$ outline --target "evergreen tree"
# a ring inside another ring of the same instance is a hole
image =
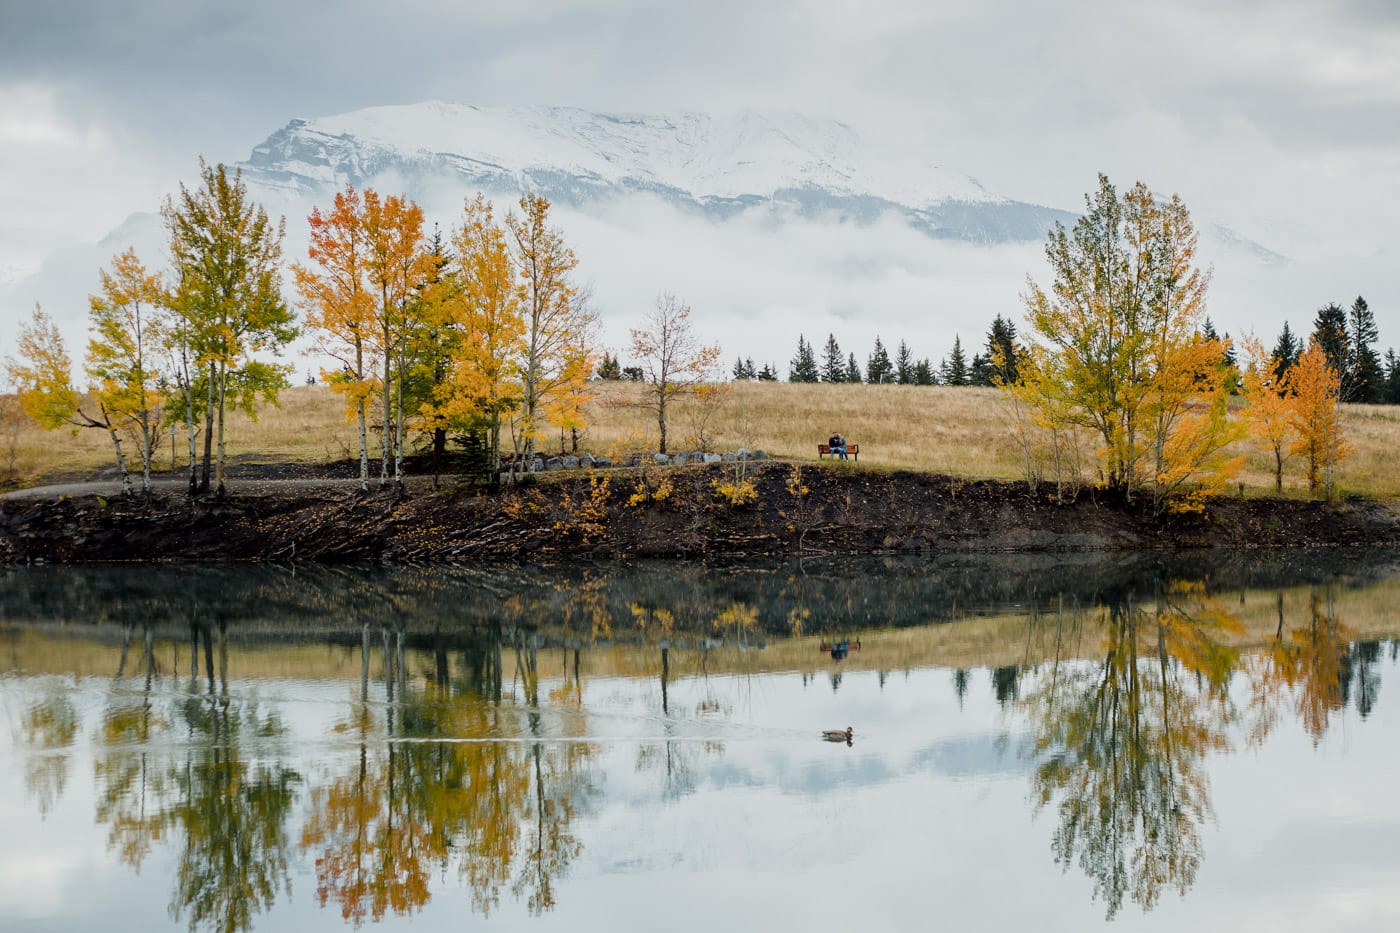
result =
[[[822,381],[829,383],[838,383],[846,381],[846,370],[843,356],[834,335],[830,334],[822,355],[821,372]]]
[[[995,374],[989,357],[981,353],[974,355],[969,374],[969,383],[974,386],[993,386]]]
[[[1223,342],[1224,350],[1223,361],[1226,366],[1233,370],[1238,371],[1238,359],[1233,340],[1228,332],[1224,335]]]
[[[790,362],[789,381],[797,383],[814,383],[819,381],[819,371],[811,345],[805,341],[805,335],[799,335],[799,342],[797,354]]]
[[[923,358],[914,366],[914,381],[916,385],[927,386],[936,385],[937,383],[933,367],[928,358]]]
[[[897,382],[902,385],[914,384],[914,374],[915,364],[912,356],[912,352],[905,341],[901,339],[895,359],[895,374]]]
[[[889,356],[878,335],[875,340],[874,348],[868,359],[866,374],[867,382],[877,384],[893,381],[894,368]]]
[[[1206,316],[1202,325],[1201,332],[1204,339],[1208,341],[1219,341],[1220,338],[1210,317]]]
[[[1375,348],[1379,335],[1374,316],[1364,298],[1358,295],[1351,307],[1349,318],[1351,355],[1350,396],[1344,395],[1344,400],[1366,403],[1376,403],[1382,401],[1385,377],[1379,356]]]
[[[864,381],[864,377],[860,366],[853,351],[849,356],[845,381],[852,383],[860,383]]]
[[[969,384],[969,372],[959,336],[955,335],[955,341],[950,355],[941,363],[941,379],[943,384],[951,386],[964,386]]]
[[[1392,348],[1387,351],[1385,358],[1385,369],[1386,373],[1383,400],[1389,404],[1400,404],[1400,358]]]
[[[611,356],[606,350],[597,371],[598,378],[605,380],[620,380],[622,377],[622,372],[619,360],[616,356]]]
[[[1313,336],[1325,353],[1327,365],[1342,379],[1341,398],[1344,402],[1350,399],[1351,349],[1347,326],[1347,314],[1342,307],[1334,303],[1330,303],[1318,310],[1314,325]]]
[[[778,378],[775,367],[769,363],[765,363],[762,369],[758,371],[757,377],[758,381],[771,382],[777,381]]]
[[[987,335],[986,356],[992,369],[992,384],[1012,385],[1019,379],[1019,363],[1023,352],[1016,342],[1017,333],[1014,322],[997,314]]]
[[[749,358],[737,358],[733,370],[733,375],[735,380],[752,380],[757,378],[757,371],[751,357]]]
[[[1274,376],[1275,380],[1283,378],[1290,368],[1296,364],[1301,354],[1302,349],[1299,341],[1292,331],[1289,324],[1285,322],[1272,353],[1272,357],[1277,361]]]

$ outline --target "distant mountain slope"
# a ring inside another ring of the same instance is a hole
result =
[[[1072,213],[992,195],[972,178],[943,167],[919,152],[896,152],[875,145],[846,124],[796,115],[747,113],[727,119],[692,112],[668,115],[602,114],[571,108],[486,108],[431,102],[411,105],[372,108],[314,120],[294,120],[259,144],[242,167],[251,183],[264,189],[296,195],[329,191],[348,183],[362,185],[384,175],[398,175],[408,187],[453,179],[468,189],[510,195],[533,190],[560,204],[581,208],[622,195],[649,194],[676,206],[720,219],[752,209],[865,223],[892,212],[930,236],[983,243],[1041,240],[1054,221],[1073,221]]]

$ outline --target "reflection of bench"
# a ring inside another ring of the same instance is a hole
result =
[[[854,460],[858,460],[859,448],[859,444],[846,444],[847,455]],[[829,444],[822,443],[818,445],[819,460],[831,454]]]

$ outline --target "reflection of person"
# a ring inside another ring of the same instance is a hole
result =
[[[842,460],[846,460],[847,456],[846,441],[843,435],[838,432],[834,432],[829,440],[828,447],[831,454],[838,457]]]

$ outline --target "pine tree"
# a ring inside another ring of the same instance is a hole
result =
[[[902,385],[914,384],[914,373],[915,365],[912,352],[905,341],[901,339],[895,359],[895,373],[897,382]]]
[[[843,356],[834,335],[830,334],[822,355],[821,372],[822,381],[829,383],[838,383],[846,381],[846,373]]]
[[[1351,307],[1349,317],[1351,354],[1350,393],[1345,400],[1364,403],[1376,403],[1382,401],[1384,376],[1379,356],[1374,348],[1379,336],[1374,316],[1364,298],[1358,295]]]
[[[1384,393],[1384,401],[1389,404],[1400,404],[1400,358],[1392,348],[1387,351],[1385,359],[1386,381]]]
[[[873,384],[879,384],[892,381],[894,368],[889,356],[880,338],[876,336],[874,348],[868,359],[866,374],[867,381]]]
[[[1289,369],[1297,363],[1302,351],[1300,342],[1291,330],[1290,326],[1286,320],[1271,355],[1276,362],[1276,368],[1273,374],[1274,380],[1280,380],[1286,375]]]
[[[941,375],[943,384],[951,386],[964,386],[969,384],[969,372],[959,336],[955,335],[955,341],[951,352],[941,365]]]
[[[765,363],[763,367],[757,374],[757,380],[765,382],[776,382],[778,378],[775,366],[770,363]]]
[[[617,357],[610,355],[606,350],[603,354],[603,358],[598,368],[597,373],[598,378],[605,380],[613,381],[620,380],[622,376],[620,363]]]
[[[969,373],[969,385],[985,387],[994,385],[993,381],[995,374],[989,357],[981,353],[974,355]]]
[[[861,368],[853,352],[849,354],[845,381],[858,384],[865,381]]]
[[[932,364],[928,358],[923,358],[918,361],[914,368],[914,381],[916,385],[927,386],[937,385],[937,381]]]
[[[1220,337],[1210,317],[1206,316],[1202,325],[1201,332],[1203,338],[1208,341],[1219,341]]]
[[[735,380],[752,380],[758,376],[751,358],[736,358],[733,370],[733,376]]]
[[[1019,363],[1023,352],[1016,342],[1017,333],[1014,323],[998,314],[995,318],[987,335],[986,356],[992,369],[992,384],[1009,385],[1016,383],[1019,377]]]
[[[1347,326],[1347,313],[1342,307],[1334,303],[1330,303],[1318,310],[1314,325],[1313,337],[1318,343],[1326,357],[1326,363],[1341,379],[1341,400],[1350,401],[1352,351]]]
[[[807,342],[804,335],[799,335],[799,341],[797,354],[790,362],[789,381],[796,383],[815,383],[819,381],[819,371],[811,345]]]
[[[757,371],[752,357],[746,357],[744,362],[745,368],[745,379],[753,380],[757,378]]]

